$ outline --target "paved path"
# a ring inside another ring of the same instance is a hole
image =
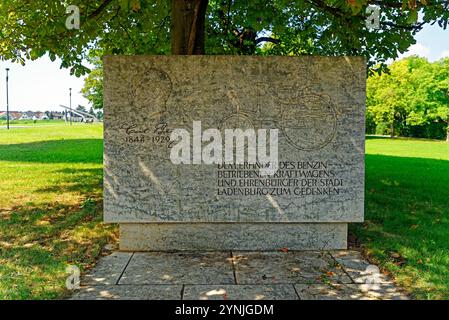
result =
[[[272,252],[184,252],[168,253],[164,252],[134,253],[116,252],[101,259],[95,268],[81,279],[81,289],[75,292],[71,299],[182,299],[186,300],[209,299],[227,299],[231,300],[248,299],[252,300],[269,299],[291,300],[306,299],[406,299],[386,276],[377,273],[377,268],[371,265],[356,251],[343,250],[327,252],[307,251]]]

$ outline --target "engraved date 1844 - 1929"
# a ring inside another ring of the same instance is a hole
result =
[[[157,122],[154,127],[139,127],[133,123],[121,123],[120,129],[124,131],[126,135],[125,142],[130,144],[133,143],[144,143],[149,141],[156,144],[164,144],[171,148],[173,143],[170,139],[170,135],[172,131],[165,122]]]

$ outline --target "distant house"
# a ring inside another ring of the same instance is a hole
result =
[[[65,115],[64,112],[52,111],[44,111],[46,112],[38,111],[35,112],[31,111],[24,112],[14,111],[9,111],[9,120],[47,120],[51,119],[60,120],[65,119]],[[72,121],[82,121],[82,118],[78,115],[73,114]],[[0,119],[5,120],[7,115],[6,116],[6,111],[0,111]]]
[[[9,119],[12,120],[17,120],[21,118],[22,117],[22,113],[21,112],[13,111],[9,111]],[[7,115],[6,116],[6,111],[0,111],[0,118],[2,119],[6,119]]]
[[[52,111],[50,113],[50,118],[56,120],[60,120],[64,119],[64,114],[62,112]]]
[[[39,112],[35,112],[33,116],[33,120],[47,120],[50,118],[43,112],[37,111]]]
[[[34,112],[30,111],[26,111],[28,112],[23,112],[21,118],[20,116],[20,120],[32,120],[34,116]]]
[[[85,117],[79,114],[74,111],[70,112],[69,110],[68,115],[68,120],[70,120],[74,122],[84,122],[85,118]]]

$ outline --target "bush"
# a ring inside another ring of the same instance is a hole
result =
[[[386,123],[378,123],[375,130],[375,134],[382,135],[390,134],[390,126]]]

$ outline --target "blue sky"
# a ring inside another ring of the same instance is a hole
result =
[[[431,61],[435,61],[440,59],[444,57],[449,57],[449,29],[444,30],[436,24],[432,25],[434,26],[427,25],[418,33],[416,37],[417,43],[411,46],[406,54],[402,56],[407,56],[415,54],[426,57]]]
[[[82,105],[89,107],[88,101],[81,96],[80,91],[83,85],[83,78],[78,78],[74,76],[70,76],[69,70],[65,69],[59,69],[60,61],[51,62],[49,58],[44,57],[35,61],[27,62],[26,66],[0,61],[0,110],[6,110],[5,68],[10,67],[10,79],[9,83],[10,93],[10,110],[16,111],[24,111],[31,110],[35,111],[56,110],[60,110],[59,104],[69,105],[69,87],[73,88],[72,93],[72,106]],[[432,61],[438,60],[443,57],[449,57],[449,29],[443,30],[435,24],[434,26],[426,25],[423,30],[418,33],[417,38],[417,44],[410,47],[408,52],[404,56],[415,54],[425,57]]]

